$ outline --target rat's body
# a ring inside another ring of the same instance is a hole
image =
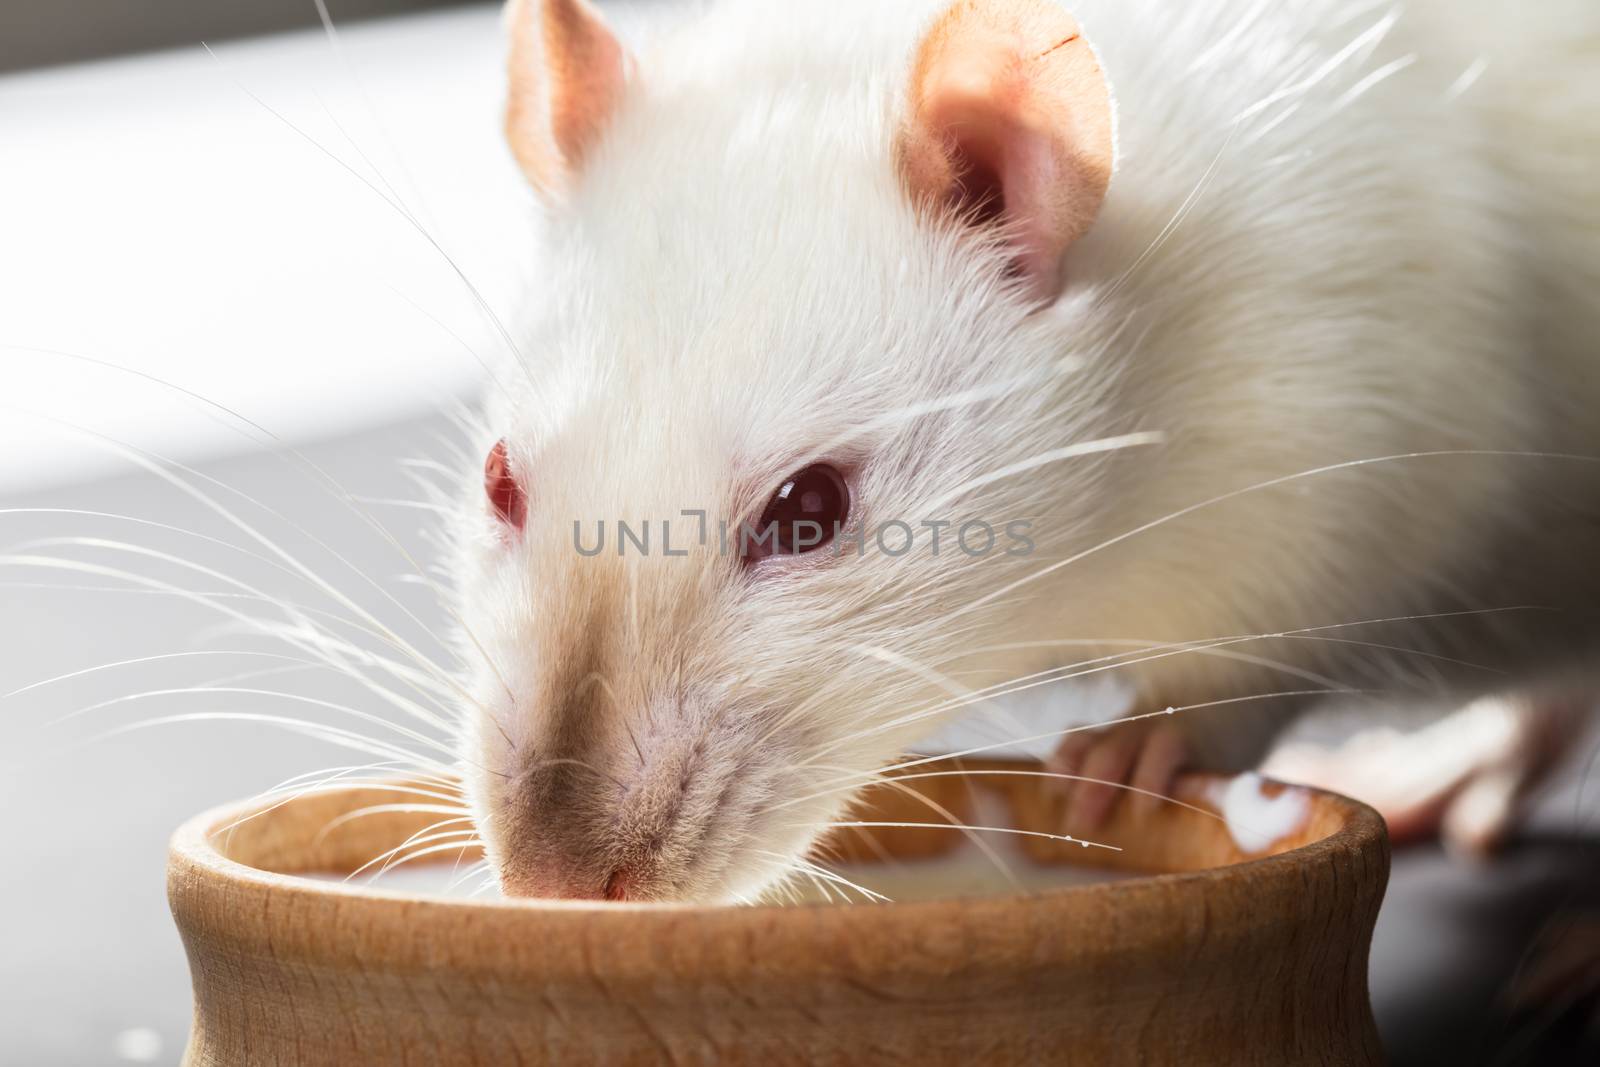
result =
[[[1118,668],[1152,708],[1406,677],[1480,687],[1506,678],[1370,646],[1387,644],[1516,671],[1523,681],[1580,668],[1600,571],[1600,464],[1525,454],[1600,455],[1600,201],[1591,172],[1600,137],[1600,14],[1583,2],[1543,4],[1534,20],[1509,3],[1421,4],[1398,16],[1362,0],[1176,3],[1087,0],[1072,6],[1094,53],[1044,0],[960,3],[924,38],[940,4],[722,4],[628,60],[581,3],[514,8],[512,147],[551,205],[540,293],[516,335],[525,358],[490,404],[493,508],[474,491],[464,537],[462,614],[485,659],[465,762],[483,833],[510,892],[665,899],[745,898],[782,873],[866,777],[936,725],[952,695],[1143,644],[1198,642],[1403,616],[1541,606],[1336,631],[1135,660]],[[749,561],[717,551],[715,525],[758,516],[777,485],[817,463],[848,483],[849,528],[903,520],[920,530],[914,551],[784,555]],[[577,551],[573,526],[670,520],[683,547],[687,508],[707,511],[714,535],[685,555]],[[932,552],[925,520],[1028,521],[1032,554]],[[1191,747],[1216,754],[1260,747],[1259,714],[1188,719]],[[1100,66],[1116,100],[1114,177],[1106,123]],[[1055,201],[1042,173],[1083,192]],[[1349,460],[1463,451],[1335,469]]]

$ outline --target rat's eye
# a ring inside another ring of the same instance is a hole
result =
[[[520,530],[525,523],[527,502],[525,491],[512,472],[507,455],[506,443],[503,438],[491,450],[485,463],[485,488],[489,503],[500,521]]]
[[[832,465],[816,464],[805,468],[786,480],[768,504],[746,545],[745,557],[753,561],[775,553],[790,554],[808,552],[829,543],[848,519],[850,507],[850,493],[843,477]]]

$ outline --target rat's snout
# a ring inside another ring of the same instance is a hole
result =
[[[625,718],[611,716],[602,728],[531,754],[523,772],[508,781],[491,816],[490,841],[506,894],[547,898],[638,901],[704,899],[714,895],[726,862],[728,837],[742,828],[738,783],[747,763],[740,750],[741,731],[691,702],[677,700],[657,704],[647,713]]]
[[[499,809],[494,815],[497,861],[503,888],[508,895],[560,899],[625,899],[628,876],[614,866],[603,808],[609,780],[585,761],[557,757],[530,768],[503,793]]]

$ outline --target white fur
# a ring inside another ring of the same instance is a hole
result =
[[[473,483],[463,514],[462,615],[487,656],[476,690],[496,716],[474,719],[466,760],[481,823],[500,868],[537,883],[526,848],[564,848],[575,865],[643,864],[653,880],[645,896],[744,899],[772,880],[849,798],[831,786],[864,778],[937,723],[919,712],[956,693],[1091,654],[1072,640],[1191,641],[1542,597],[1547,574],[1500,583],[1502,553],[1524,559],[1547,524],[1546,500],[1595,492],[1596,472],[1511,456],[1436,457],[1331,470],[1199,508],[1098,550],[1094,546],[1213,498],[1347,460],[1459,449],[1598,453],[1600,205],[1592,177],[1600,134],[1600,12],[1587,2],[1378,4],[1367,0],[1083,0],[1073,6],[1112,80],[1118,107],[1119,166],[1100,220],[1067,255],[1060,301],[1035,313],[1000,282],[1001,250],[916,214],[897,181],[890,150],[913,49],[938,4],[745,1],[718,5],[643,45],[624,105],[547,227],[518,342],[526,359],[513,396],[492,396],[483,447],[505,435],[532,497],[526,537],[507,548]],[[571,523],[673,517],[691,507],[734,521],[758,510],[783,477],[819,457],[858,464],[857,507],[873,519],[1031,519],[1038,551],[1026,559],[953,553],[769,561],[754,576],[717,555],[578,558]],[[1169,704],[1308,685],[1238,658],[1181,654],[1127,668],[1137,687]],[[540,807],[520,792],[533,761],[578,750],[595,777],[583,814]],[[979,485],[935,517],[924,508],[968,482],[1070,444],[1147,429],[1167,443],[1060,460]],[[1280,642],[1270,656],[1331,670],[1322,644]],[[602,694],[570,704],[550,679]]]

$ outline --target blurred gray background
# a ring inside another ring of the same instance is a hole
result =
[[[356,705],[366,698],[334,673],[259,655],[283,648],[229,628],[225,609],[273,617],[277,600],[352,616],[321,584],[285,571],[281,549],[427,656],[445,662],[443,611],[407,558],[436,558],[417,477],[474,465],[455,459],[453,404],[470,401],[497,336],[455,268],[505,317],[537,270],[524,261],[530,201],[498,141],[501,47],[495,6],[404,0],[329,0],[340,34],[330,41],[312,0],[7,1],[0,12],[0,232],[0,798],[9,817],[0,877],[0,1062],[32,1065],[177,1063],[189,1020],[187,965],[164,905],[165,839],[188,816],[309,771],[369,758],[255,722],[203,719],[139,726],[156,717],[283,714],[287,700],[247,691],[267,690]],[[1503,1009],[1510,980],[1542,935],[1568,936],[1569,916],[1600,907],[1600,859],[1571,787],[1550,797],[1520,843],[1493,867],[1470,869],[1428,845],[1400,852],[1373,953],[1373,998],[1395,1063],[1595,1063],[1570,1003],[1520,1017]],[[154,455],[178,465],[195,494],[144,468]]]
[[[319,24],[321,15],[314,0],[73,0],[9,0],[0,7],[0,71],[39,67],[148,50],[184,46],[199,41],[216,41]],[[340,25],[372,17],[462,4],[469,0],[325,0],[326,11]]]
[[[522,289],[530,199],[498,139],[502,47],[497,6],[393,0],[329,0],[338,37],[326,34],[313,0],[6,0],[0,13],[0,205],[0,793],[10,830],[0,869],[0,1063],[22,1065],[177,1064],[189,1023],[188,969],[165,903],[165,845],[173,828],[196,813],[306,772],[374,758],[256,722],[214,719],[138,727],[151,719],[198,714],[339,716],[246,691],[267,690],[372,706],[334,673],[259,655],[286,648],[247,634],[189,594],[209,594],[225,610],[279,618],[271,598],[352,617],[318,584],[286,574],[281,549],[430,657],[449,660],[437,637],[445,615],[406,557],[436,558],[410,459],[454,463],[452,405],[470,401],[497,336],[446,254],[502,315]],[[159,455],[208,501],[143,468]]]

